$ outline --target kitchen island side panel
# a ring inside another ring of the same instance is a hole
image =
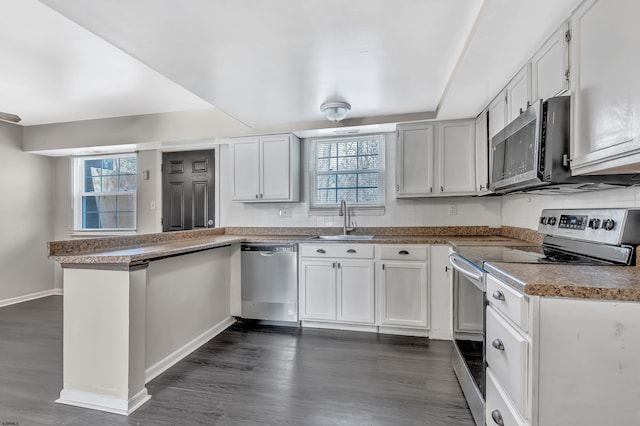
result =
[[[146,368],[149,369],[188,346],[209,333],[215,333],[215,327],[225,329],[230,320],[230,247],[222,247],[159,260],[150,262],[147,272],[146,339]]]

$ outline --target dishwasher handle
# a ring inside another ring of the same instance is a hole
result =
[[[259,253],[261,256],[268,257],[275,255],[277,253],[274,251],[259,251]]]
[[[454,253],[449,255],[449,262],[453,268],[455,270],[474,281],[481,283],[483,282],[483,273],[477,268],[468,261],[460,256]],[[477,273],[473,271],[477,269]]]

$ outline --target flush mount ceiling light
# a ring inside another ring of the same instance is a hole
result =
[[[21,121],[21,118],[17,115],[1,112],[0,113],[0,120],[8,121],[17,123]]]
[[[344,119],[349,112],[351,108],[350,104],[346,102],[326,102],[321,105],[320,109],[328,120],[332,121],[336,123]]]

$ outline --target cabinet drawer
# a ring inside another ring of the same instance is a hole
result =
[[[496,381],[492,373],[491,369],[487,369],[486,376],[486,389],[485,422],[487,426],[494,426],[502,424],[505,426],[510,426],[514,425],[523,426],[527,423],[517,414],[512,406],[508,401],[508,399],[496,384]]]
[[[486,310],[486,360],[494,375],[521,414],[525,413],[527,393],[528,342],[524,336],[500,317],[496,310],[489,306]]]
[[[368,244],[303,244],[299,246],[300,257],[329,258],[343,258],[347,259],[351,258],[356,259],[373,259],[374,255],[374,245]]]
[[[528,299],[521,293],[504,284],[489,274],[487,277],[487,298],[491,305],[510,319],[521,329],[526,332],[528,331]]]
[[[378,248],[380,259],[385,260],[427,260],[427,247],[418,245],[379,245]]]

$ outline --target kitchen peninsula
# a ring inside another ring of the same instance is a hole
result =
[[[126,415],[131,413],[149,399],[145,384],[234,322],[233,299],[240,296],[234,292],[234,283],[238,283],[238,244],[245,242],[318,242],[311,238],[320,233],[339,233],[339,228],[222,228],[206,230],[49,242],[49,256],[60,263],[64,272],[64,324],[63,387],[58,402]],[[427,245],[488,244],[522,240],[539,243],[540,235],[530,230],[509,227],[497,228],[470,227],[363,228],[357,231],[376,236],[372,239],[357,244],[418,244]],[[599,298],[602,294],[618,300],[640,301],[640,286],[637,282],[638,270],[633,267],[594,269],[581,283],[569,276],[562,292],[558,292],[560,277],[544,286],[539,282],[531,288],[543,296],[566,296],[567,287],[577,288],[572,297]],[[526,277],[541,277],[529,270]],[[617,289],[601,289],[599,283]],[[432,282],[431,286],[449,284]],[[445,266],[432,264],[436,268]]]

